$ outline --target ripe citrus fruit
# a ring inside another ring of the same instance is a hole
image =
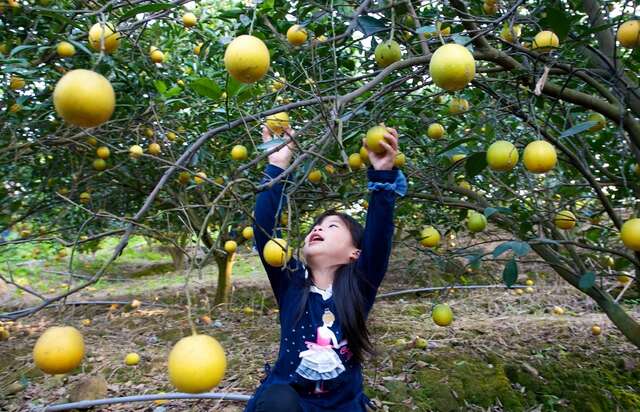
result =
[[[242,145],[236,145],[232,148],[231,152],[231,156],[233,160],[240,161],[246,160],[248,157],[248,151],[246,147]]]
[[[322,179],[322,175],[320,171],[321,170],[315,169],[309,173],[308,177],[309,181],[315,184],[320,183]]]
[[[560,229],[567,230],[573,228],[576,224],[576,217],[572,212],[567,210],[563,210],[556,214],[554,221],[555,226]]]
[[[449,107],[449,113],[454,115],[466,113],[469,109],[469,103],[466,99],[462,98],[453,98],[450,100]]]
[[[110,154],[110,150],[109,148],[105,146],[100,146],[96,151],[97,156],[102,159],[106,159],[109,158]]]
[[[82,192],[79,197],[80,201],[80,202],[84,204],[89,203],[91,197],[90,193],[86,192]]]
[[[298,46],[304,43],[308,37],[307,32],[304,28],[297,24],[291,26],[287,31],[286,36],[287,34],[287,39],[289,43],[295,46]]]
[[[534,285],[534,281],[531,279],[527,279],[525,283],[528,286],[532,286]]]
[[[203,44],[202,41],[195,46],[193,50],[194,54],[199,55],[200,55]]]
[[[432,226],[427,226],[422,229],[420,235],[421,239],[420,240],[422,246],[427,247],[434,247],[438,245],[440,241],[441,236],[438,230]]]
[[[523,155],[523,162],[526,169],[534,173],[544,173],[554,168],[557,162],[557,156],[556,151],[553,145],[543,140],[538,140],[530,143],[525,147]]]
[[[552,313],[556,315],[560,315],[564,314],[564,309],[562,307],[558,306],[554,306]]]
[[[79,69],[68,72],[56,84],[53,95],[53,100],[56,111],[67,123],[82,127],[95,127],[110,119],[115,108],[115,94],[110,82],[100,74],[89,70]]]
[[[401,60],[401,50],[399,45],[396,41],[392,40],[387,40],[377,46],[375,50],[375,59],[380,68],[384,68],[397,61]]]
[[[225,51],[224,60],[225,67],[231,76],[238,81],[245,83],[254,83],[263,77],[269,69],[270,63],[270,58],[269,51],[263,41],[256,37],[248,35],[241,35],[232,41],[227,47]]]
[[[594,325],[591,327],[591,331],[592,335],[596,336],[600,335],[602,331],[600,326],[596,325]]]
[[[435,323],[440,326],[447,326],[451,324],[453,319],[453,313],[450,307],[446,304],[437,304],[433,309],[432,314],[432,318]]]
[[[164,60],[164,54],[162,51],[155,49],[157,50],[153,50],[150,54],[150,58],[153,63],[162,63]]]
[[[369,163],[369,157],[368,150],[363,146],[362,146],[359,151],[359,154],[361,159],[363,163]]]
[[[25,87],[26,83],[24,79],[18,76],[14,75],[12,75],[10,79],[10,81],[9,85],[12,90],[17,90],[21,89]]]
[[[107,168],[107,164],[105,160],[100,158],[99,159],[95,159],[93,162],[93,166],[95,170],[99,171],[103,171]]]
[[[207,176],[206,173],[202,172],[197,172],[194,176],[194,181],[196,185],[202,184],[205,180]]]
[[[386,128],[382,126],[375,126],[370,128],[369,128],[366,134],[366,139],[367,149],[365,150],[370,150],[376,153],[382,153],[385,151],[384,147],[379,143],[385,140],[384,134],[388,132]]]
[[[593,132],[598,131],[602,129],[606,126],[606,119],[602,114],[598,113],[593,113],[588,116],[588,121],[593,121],[597,122],[597,123],[589,128],[590,129],[588,130]]]
[[[253,238],[254,234],[253,228],[250,226],[243,228],[242,234],[243,238],[249,240]]]
[[[363,165],[363,162],[361,157],[359,153],[353,153],[349,156],[348,161],[348,163],[350,167],[354,170],[360,169]]]
[[[136,159],[142,156],[143,152],[143,148],[141,146],[137,145],[132,145],[129,149],[129,154],[132,159]]]
[[[56,50],[58,55],[62,58],[72,57],[76,52],[74,45],[68,42],[64,41],[62,41],[57,45]]]
[[[406,157],[404,153],[402,153],[398,152],[394,160],[394,166],[398,168],[400,168],[404,166],[406,162]]]
[[[194,335],[180,339],[172,349],[168,359],[168,370],[170,381],[179,391],[189,393],[199,393],[208,391],[215,386],[219,384],[223,377],[226,369],[226,357],[223,348],[215,338],[205,335]]]
[[[237,250],[237,244],[236,242],[232,240],[229,240],[225,242],[224,246],[224,250],[228,253],[232,254],[233,253]]]
[[[625,246],[635,251],[640,251],[640,218],[634,218],[629,220],[624,223],[621,229],[621,238]]]
[[[152,155],[157,156],[161,154],[161,146],[157,143],[153,143],[149,144],[147,151]]]
[[[177,139],[177,135],[173,132],[168,132],[166,135],[167,139],[170,141],[175,141]]]
[[[444,128],[441,124],[437,123],[433,123],[428,126],[427,135],[430,138],[435,140],[439,139],[443,137],[445,133],[445,129]]]
[[[292,256],[292,250],[288,246],[287,242],[283,239],[279,238],[275,238],[270,240],[265,244],[263,252],[263,257],[266,262],[271,266],[277,267],[281,267],[285,265]],[[285,248],[287,252],[285,257]]]
[[[79,366],[84,355],[85,348],[83,338],[80,332],[72,326],[65,326],[63,327],[52,327],[47,329],[38,339],[33,349],[33,356],[36,366],[45,373],[54,374],[60,374],[67,373]]]
[[[632,279],[632,277],[626,274],[622,274],[617,276],[617,281],[622,284],[626,284],[630,282]],[[627,273],[629,272],[624,272]]]
[[[487,220],[484,214],[473,212],[467,217],[467,226],[469,230],[474,233],[480,232],[485,229],[487,224]]]
[[[462,89],[474,79],[476,71],[473,55],[462,45],[450,43],[439,47],[434,53],[430,61],[429,70],[434,83],[443,89],[450,91],[456,91]]]
[[[542,31],[535,35],[532,44],[532,48],[537,51],[542,52],[548,52],[555,49],[559,47],[559,38],[554,32],[550,31]]]
[[[115,26],[110,23],[96,23],[91,28],[89,32],[89,45],[95,50],[101,50],[101,45],[103,44],[102,50],[106,53],[111,53],[119,47],[120,41],[120,34],[115,31]]]
[[[138,364],[140,360],[140,356],[136,353],[128,353],[125,357],[125,364],[128,366],[134,366]]]
[[[178,182],[183,185],[189,183],[189,182],[191,178],[189,173],[185,171],[183,171],[178,174]]]
[[[472,187],[470,183],[463,179],[457,182],[457,185],[461,188],[468,190],[472,190]]]
[[[518,152],[515,146],[511,142],[500,140],[491,144],[488,149],[486,155],[487,163],[491,169],[498,171],[507,171],[513,169],[517,163],[519,158]]]
[[[635,48],[640,46],[640,20],[631,20],[627,21],[620,26],[617,33],[617,39],[623,47],[630,48]]]
[[[188,12],[182,16],[182,20],[185,27],[189,28],[195,26],[197,23],[197,18],[194,13]]]
[[[460,161],[466,158],[466,155],[464,154],[462,154],[458,153],[460,154],[456,154],[452,156],[451,155],[451,159],[452,163],[455,163]]]
[[[522,25],[516,24],[511,27],[506,23],[505,23],[500,33],[500,37],[504,40],[511,43],[516,43],[520,37],[522,30]]]
[[[266,117],[266,124],[269,129],[275,134],[282,134],[289,126],[289,116],[287,112],[279,112]]]

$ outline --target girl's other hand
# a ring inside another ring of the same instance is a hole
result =
[[[285,169],[289,166],[293,153],[294,144],[291,137],[295,136],[295,132],[289,127],[285,130],[285,134],[284,138],[288,143],[276,152],[271,153],[268,157],[269,163],[279,167]],[[274,139],[269,129],[266,125],[262,125],[262,138],[264,143],[268,142]]]
[[[381,153],[376,153],[368,149],[366,142],[366,138],[363,138],[363,145],[368,151],[368,156],[371,164],[375,170],[391,170],[394,165],[395,158],[398,152],[398,134],[395,128],[387,127],[388,132],[384,134],[386,140],[379,143],[385,150]],[[381,125],[385,127],[383,122]]]

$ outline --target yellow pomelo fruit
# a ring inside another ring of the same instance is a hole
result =
[[[10,81],[9,85],[12,90],[18,90],[24,88],[26,84],[25,80],[19,76],[13,75],[12,75],[10,79]]]
[[[266,124],[269,129],[275,134],[282,134],[286,129],[290,127],[289,120],[289,116],[287,112],[279,112],[266,117]]]
[[[400,168],[404,166],[406,162],[406,157],[404,153],[398,152],[394,160],[394,166],[398,168]]]
[[[597,123],[588,129],[593,132],[598,131],[602,129],[606,126],[606,119],[602,114],[598,113],[593,113],[588,116],[588,121],[593,121],[597,122]]]
[[[359,154],[361,159],[364,163],[368,163],[369,161],[369,157],[368,150],[363,146],[362,146],[359,151]]]
[[[483,5],[483,11],[488,15],[492,15],[496,14],[498,9],[496,3],[490,4],[486,2]]]
[[[79,197],[81,203],[85,204],[89,202],[91,200],[91,196],[90,193],[86,192],[82,192]]]
[[[253,83],[259,80],[265,75],[269,68],[270,64],[270,58],[269,51],[263,41],[256,37],[248,35],[241,35],[233,40],[227,47],[225,51],[224,60],[225,67],[231,76],[235,79],[243,83]]]
[[[91,28],[89,32],[89,45],[95,50],[101,50],[101,45],[104,40],[103,52],[107,53],[111,53],[117,49],[120,43],[120,34],[115,31],[115,26],[110,23],[96,23]]]
[[[193,50],[195,55],[200,55],[203,44],[202,41],[195,46]]]
[[[511,27],[505,23],[500,33],[500,37],[504,40],[511,43],[516,43],[520,37],[522,30],[522,25],[516,24]]]
[[[105,146],[100,146],[96,151],[97,156],[102,159],[106,159],[109,158],[110,154],[110,150],[109,148]]]
[[[76,52],[75,47],[71,43],[64,41],[62,41],[57,45],[56,50],[58,55],[62,58],[70,57],[74,55]]]
[[[523,154],[523,162],[526,169],[534,173],[544,173],[549,171],[554,168],[557,162],[557,154],[553,145],[543,140],[530,142],[525,148]]]
[[[486,158],[488,166],[492,169],[498,171],[507,171],[513,169],[517,163],[519,158],[518,152],[515,146],[510,142],[502,140],[498,140],[490,145],[486,153]]]
[[[152,62],[157,63],[162,63],[164,60],[164,53],[161,51],[156,49],[150,53],[150,58]]]
[[[617,281],[622,284],[626,284],[632,281],[632,277],[625,274],[621,275],[618,275],[617,277]]]
[[[287,242],[283,239],[279,238],[274,238],[276,239],[271,239],[265,244],[263,252],[263,257],[266,262],[271,266],[278,267],[282,267],[288,262],[292,255],[292,250],[288,246]],[[287,252],[285,253],[285,248]]]
[[[375,50],[375,59],[380,68],[384,68],[398,61],[402,58],[400,46],[396,41],[392,40],[387,40],[377,46]]]
[[[304,28],[299,25],[292,25],[287,31],[286,36],[287,34],[287,39],[289,43],[295,46],[299,46],[305,42],[308,36],[307,32]]]
[[[453,319],[453,313],[450,307],[446,304],[437,304],[433,309],[432,314],[432,318],[435,323],[440,326],[447,326],[451,324]]]
[[[622,24],[619,28],[617,34],[617,39],[623,47],[630,48],[635,48],[640,46],[640,20],[631,20]]]
[[[456,91],[462,89],[474,79],[476,71],[475,59],[468,49],[461,45],[452,43],[441,46],[434,53],[431,59],[429,67],[430,74],[435,84],[443,89],[450,91]]]
[[[472,187],[470,183],[465,180],[459,180],[457,183],[458,187],[468,190],[472,190]]]
[[[325,165],[325,171],[330,174],[334,174],[335,172],[335,168],[332,164],[329,164]]]
[[[207,176],[204,172],[199,172],[194,175],[194,183],[198,185],[204,183],[205,180]]]
[[[84,355],[85,347],[82,335],[78,330],[70,326],[52,327],[47,329],[38,339],[33,349],[33,356],[36,366],[45,373],[52,374],[63,374],[71,371],[80,365]]]
[[[359,153],[354,153],[350,155],[348,159],[348,163],[351,168],[355,170],[359,169],[363,166],[363,162]]]
[[[444,128],[441,124],[437,123],[433,123],[428,126],[427,135],[430,138],[436,140],[440,139],[444,136],[445,132]]]
[[[179,391],[189,393],[199,393],[208,391],[220,383],[226,370],[226,357],[223,348],[215,338],[205,335],[194,335],[180,339],[171,350],[168,360],[168,370],[170,381]]]
[[[248,157],[248,151],[246,147],[242,145],[236,145],[232,148],[231,155],[232,159],[238,161],[242,161],[247,159]]]
[[[115,94],[111,84],[105,77],[93,71],[80,69],[68,72],[56,84],[53,95],[53,100],[56,111],[67,123],[82,127],[95,127],[110,119],[115,108]]]
[[[22,110],[22,106],[16,103],[15,103],[13,104],[12,104],[9,110],[12,113],[17,113],[21,111]]]
[[[434,247],[438,245],[440,241],[441,236],[438,230],[432,226],[428,226],[423,228],[420,234],[420,243],[425,247]]]
[[[591,327],[591,331],[592,335],[596,336],[600,335],[602,331],[600,326],[596,325],[594,325]]]
[[[473,212],[468,216],[467,221],[467,227],[471,233],[475,233],[483,231],[486,227],[487,223],[487,220],[484,214]]]
[[[449,113],[454,115],[466,113],[469,109],[469,103],[466,99],[462,98],[453,98],[450,100],[449,107]]]
[[[183,185],[189,183],[189,182],[191,178],[189,173],[185,171],[183,171],[179,173],[178,178],[178,182]]]
[[[161,154],[161,146],[157,143],[153,143],[149,144],[147,151],[152,155],[157,156]]]
[[[464,154],[456,154],[451,157],[452,164],[460,161],[466,158],[466,155]]]
[[[559,38],[554,32],[550,31],[542,31],[535,35],[532,44],[532,48],[537,51],[542,52],[547,52],[555,49],[559,47]]]
[[[138,364],[140,360],[140,356],[136,353],[128,353],[125,358],[125,364],[128,366],[134,366]]]
[[[564,309],[562,307],[558,306],[554,306],[553,310],[553,314],[560,315],[564,314]]]
[[[175,141],[177,139],[177,135],[173,132],[168,132],[166,135],[167,139],[170,141]]]
[[[319,183],[322,179],[322,175],[320,170],[316,169],[315,169],[309,173],[308,177],[309,181],[315,184]]]
[[[242,234],[243,238],[244,238],[247,240],[249,240],[253,238],[254,234],[253,228],[249,226],[243,229]]]
[[[189,28],[195,26],[197,23],[197,18],[194,13],[188,12],[182,16],[182,20],[185,27]]]
[[[234,253],[237,249],[237,244],[236,242],[232,240],[229,240],[225,242],[224,246],[224,250],[228,253]]]
[[[369,128],[366,134],[366,139],[367,149],[379,154],[385,151],[384,147],[380,143],[385,140],[384,134],[388,133],[386,128],[382,126],[375,126],[370,128]]]
[[[107,164],[105,160],[100,158],[101,159],[95,159],[93,162],[93,166],[95,170],[99,171],[103,171],[107,168]]]
[[[567,230],[573,228],[576,224],[576,217],[572,212],[567,210],[563,210],[556,214],[554,221],[555,226],[560,229]]]
[[[527,279],[525,283],[528,286],[532,286],[534,285],[534,281],[531,279]]]
[[[143,148],[141,146],[137,145],[132,145],[129,149],[129,154],[131,158],[136,159],[142,156],[143,152]]]
[[[621,229],[621,238],[625,246],[635,251],[640,251],[640,218],[634,218],[629,220],[624,223]]]

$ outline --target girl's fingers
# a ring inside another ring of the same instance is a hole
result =
[[[384,134],[384,136],[386,140],[386,142],[390,145],[395,149],[397,149],[397,137],[387,133],[388,134]]]
[[[366,143],[366,138],[363,138],[362,140],[362,144],[364,148],[368,150],[367,141]]]
[[[269,130],[267,126],[266,125],[262,125],[262,134],[263,142],[266,142],[270,140],[271,139],[271,135]]]
[[[386,155],[390,153],[394,155],[395,157],[396,152],[395,148],[391,146],[391,145],[384,141],[381,141],[380,144],[385,150],[384,154],[382,154],[382,156]]]

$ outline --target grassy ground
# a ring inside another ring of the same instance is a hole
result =
[[[440,295],[426,294],[377,301],[370,318],[370,328],[380,353],[365,364],[365,385],[367,394],[385,411],[640,411],[640,352],[624,338],[584,295],[549,275],[537,277],[534,293],[517,296],[503,288],[450,293],[447,300],[455,312],[454,324],[447,328],[437,327],[430,319],[431,306],[440,301]],[[85,376],[103,375],[108,383],[108,397],[172,391],[166,375],[166,358],[171,347],[180,338],[190,333],[182,287],[185,273],[168,272],[122,282],[110,282],[105,287],[90,293],[92,299],[107,297],[129,301],[134,298],[162,306],[143,305],[137,309],[94,305],[47,310],[11,325],[11,339],[0,344],[0,410],[14,411],[32,410],[47,403],[64,401],[73,385]],[[250,394],[259,383],[265,361],[273,363],[278,350],[278,323],[271,292],[255,257],[247,256],[238,260],[231,306],[227,308],[213,306],[215,267],[193,276],[191,281],[194,315],[199,332],[212,335],[224,345],[228,358],[228,371],[218,390]],[[74,325],[83,332],[87,346],[87,354],[81,368],[66,376],[45,376],[35,368],[31,359],[31,349],[37,337],[46,327],[59,324]],[[173,401],[163,405],[168,410],[207,410],[242,411],[242,404],[216,401]],[[402,276],[403,262],[395,261],[383,285],[383,291],[424,282]],[[105,406],[106,411],[136,411],[151,410],[153,403]],[[125,367],[123,359],[127,352],[138,352],[143,358],[137,367]],[[417,349],[413,343],[418,336],[428,340],[427,349]],[[640,308],[635,301],[625,307],[640,319]],[[595,337],[589,332],[594,323],[603,327],[603,335]],[[566,310],[562,316],[551,315],[551,307],[560,305]],[[214,322],[207,324],[200,319],[208,315]],[[83,319],[92,319],[89,326],[82,325]]]

